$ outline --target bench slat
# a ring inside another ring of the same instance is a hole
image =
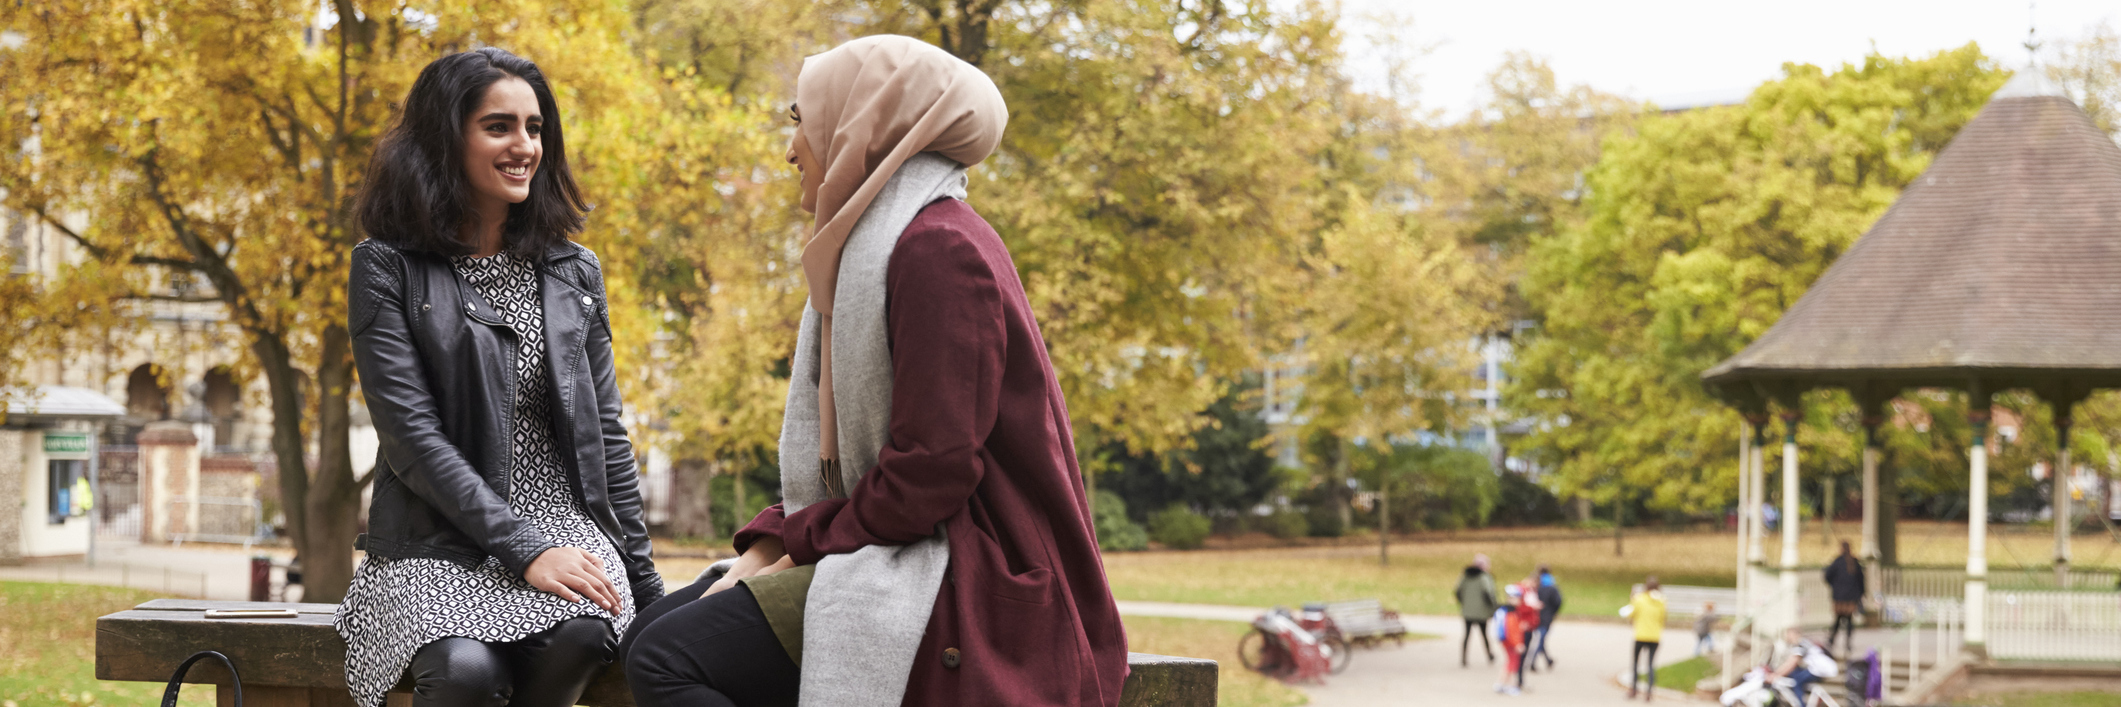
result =
[[[331,624],[334,605],[159,599],[97,619],[96,678],[103,680],[165,682],[176,665],[200,650],[215,650],[229,655],[242,675],[247,693],[255,691],[267,699],[248,699],[261,705],[302,704],[312,707],[349,704],[344,677],[345,644]],[[1129,653],[1130,674],[1124,684],[1121,707],[1213,707],[1217,702],[1218,668],[1214,660]],[[583,694],[580,704],[590,707],[630,707],[634,705],[621,668],[605,669]],[[292,608],[301,613],[290,619],[204,619],[204,609],[271,609]],[[187,684],[226,684],[229,676],[218,664],[201,662],[186,676]]]
[[[335,614],[337,604],[283,602],[239,602],[176,598],[153,599],[136,606],[135,610],[192,611],[202,611],[210,609],[292,609],[303,614]]]

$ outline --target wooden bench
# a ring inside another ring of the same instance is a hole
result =
[[[353,703],[344,683],[345,644],[331,625],[335,604],[318,604],[158,599],[97,619],[96,678],[103,680],[165,682],[178,663],[199,650],[217,650],[231,657],[242,677],[247,707],[351,707]],[[1132,653],[1120,704],[1124,707],[1211,707],[1217,703],[1218,664],[1211,660]],[[634,703],[620,669],[605,669],[580,699],[589,707],[631,707]],[[233,704],[226,671],[211,661],[198,663],[187,677],[188,683],[217,685],[219,705]],[[299,615],[291,619],[204,619],[206,609],[294,609]],[[409,704],[409,693],[392,693],[391,705]]]
[[[1324,607],[1325,614],[1333,620],[1345,640],[1352,644],[1366,646],[1380,643],[1386,638],[1402,644],[1407,630],[1397,612],[1384,609],[1378,599],[1326,603]]]
[[[1668,617],[1698,616],[1703,613],[1706,604],[1713,603],[1719,607],[1719,614],[1727,616],[1737,610],[1737,593],[1735,588],[1674,585],[1665,585],[1659,588],[1664,595]],[[1630,596],[1643,590],[1643,585],[1639,583],[1632,586]]]

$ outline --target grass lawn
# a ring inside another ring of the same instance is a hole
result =
[[[1458,612],[1451,591],[1475,552],[1489,554],[1498,579],[1510,582],[1527,576],[1541,563],[1550,564],[1565,595],[1564,615],[1615,620],[1630,587],[1650,573],[1673,585],[1733,586],[1735,582],[1735,536],[1716,532],[1636,534],[1623,538],[1624,555],[1615,556],[1611,533],[1580,532],[1557,528],[1524,528],[1395,536],[1389,566],[1379,566],[1375,534],[1341,539],[1337,544],[1240,549],[1106,553],[1107,574],[1119,599],[1260,606],[1297,606],[1306,601],[1378,598],[1388,607],[1407,613],[1449,615]],[[1903,561],[1913,564],[1963,564],[1966,542],[1964,525],[1904,522],[1901,531]],[[1989,557],[2009,567],[2020,558],[2048,558],[2052,536],[1999,531],[1990,536]],[[2077,538],[2077,552],[2087,566],[2121,564],[2121,553],[2109,539],[2088,535]],[[1819,524],[1808,522],[1800,549],[1801,563],[1825,564],[1837,550],[1818,534]],[[1779,557],[1779,539],[1772,536],[1764,545],[1768,558]],[[1857,523],[1836,523],[1837,534],[1855,531]]]
[[[1961,707],[2110,707],[2121,702],[2121,695],[2113,692],[2081,692],[2012,692],[1975,695],[1956,700],[1951,704]]]
[[[1392,545],[1390,565],[1380,566],[1374,541],[1336,545],[1264,549],[1112,553],[1105,555],[1108,576],[1119,599],[1262,606],[1297,606],[1308,601],[1378,598],[1388,607],[1405,613],[1450,615],[1458,611],[1451,592],[1475,552],[1489,554],[1498,579],[1510,582],[1528,575],[1542,562],[1550,564],[1565,595],[1565,615],[1611,617],[1626,600],[1629,587],[1654,572],[1666,583],[1729,586],[1734,582],[1733,544],[1729,536],[1704,533],[1637,536],[1626,539],[1624,556],[1613,556],[1611,535],[1575,535],[1549,528],[1539,532],[1487,531],[1434,538],[1410,538]]]
[[[1657,668],[1657,682],[1659,686],[1677,689],[1683,692],[1691,693],[1699,681],[1720,671],[1720,665],[1711,663],[1707,657],[1694,657],[1687,660]]]
[[[1236,646],[1243,634],[1251,630],[1249,625],[1235,622],[1149,617],[1124,617],[1130,651],[1212,659],[1219,663],[1219,707],[1279,707],[1305,704],[1309,701],[1303,693],[1278,681],[1245,669],[1238,660]]]
[[[94,679],[94,619],[100,616],[128,608],[159,595],[149,591],[78,585],[0,581],[0,707],[53,707],[83,705],[145,705],[158,703],[163,685],[138,682],[107,682]],[[185,691],[184,705],[203,707],[214,704],[212,687],[193,686]]]

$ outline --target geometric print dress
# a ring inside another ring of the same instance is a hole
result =
[[[358,568],[333,624],[347,644],[346,680],[357,706],[383,707],[386,692],[400,681],[417,650],[444,637],[463,637],[491,643],[515,642],[577,616],[596,616],[612,622],[614,635],[623,635],[635,612],[624,564],[609,539],[594,525],[568,487],[553,438],[549,370],[536,268],[532,262],[505,252],[485,258],[452,257],[454,269],[487,299],[517,335],[517,393],[513,429],[510,509],[560,546],[582,548],[602,560],[604,573],[619,590],[623,610],[615,617],[589,601],[574,603],[536,588],[491,556],[474,569],[441,559],[367,557]]]

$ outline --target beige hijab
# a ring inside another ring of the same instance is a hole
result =
[[[802,119],[799,130],[824,172],[816,199],[816,231],[803,253],[803,266],[811,292],[810,305],[822,315],[819,399],[822,458],[835,460],[839,457],[832,389],[830,342],[834,295],[844,243],[869,204],[908,158],[922,152],[934,152],[966,166],[976,165],[995,150],[1007,121],[1007,108],[993,81],[975,67],[928,43],[898,35],[876,35],[855,40],[806,59],[798,76],[797,99]]]

